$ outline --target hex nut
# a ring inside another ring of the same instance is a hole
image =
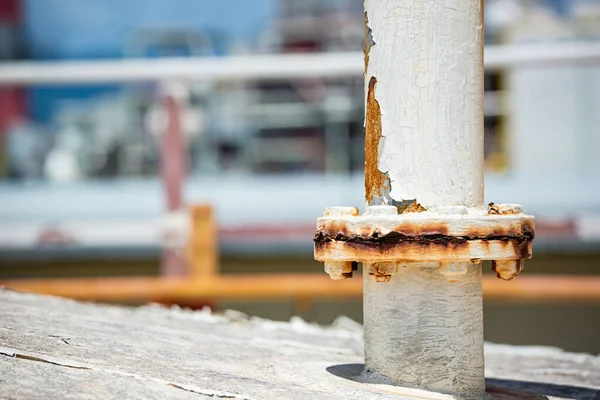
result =
[[[503,215],[507,215],[522,214],[523,210],[522,206],[518,204],[499,204],[489,203],[488,208],[488,213],[491,214]]]
[[[353,274],[353,263],[345,261],[328,261],[324,262],[324,271],[329,274],[330,278],[334,280],[341,280],[351,278]]]
[[[369,275],[374,276],[377,282],[386,282],[390,281],[392,274],[395,272],[396,264],[395,262],[374,262],[372,263],[366,263]]]
[[[492,261],[492,270],[496,273],[498,278],[509,281],[515,278],[520,272],[524,266],[524,260],[509,260],[501,261]]]

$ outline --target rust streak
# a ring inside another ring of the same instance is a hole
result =
[[[482,242],[495,241],[510,242],[514,244],[516,249],[520,249],[525,246],[533,240],[533,235],[529,232],[524,232],[520,234],[506,235],[499,236],[491,234],[476,237],[462,236],[453,236],[437,233],[420,234],[415,236],[394,231],[390,232],[385,235],[381,235],[376,231],[369,237],[353,235],[348,236],[341,233],[331,236],[322,232],[317,232],[314,239],[315,243],[325,243],[333,241],[343,242],[368,246],[382,246],[384,247],[404,244],[406,243],[427,245],[431,244],[442,245],[461,245],[473,240],[484,241]]]
[[[378,80],[374,77],[371,77],[368,88],[366,109],[365,132],[365,193],[368,204],[373,204],[373,200],[384,196],[389,190],[389,180],[386,174],[382,173],[378,168],[378,159],[379,143],[382,136],[381,119],[381,111],[380,106],[375,97],[375,86]]]
[[[397,242],[391,241],[355,241],[316,240],[315,247],[315,255],[318,260],[327,259],[329,255],[343,252],[345,257],[356,260],[384,260],[397,262],[404,260],[408,261],[413,260],[468,259],[472,258],[472,247],[488,247],[492,242],[480,239],[470,240],[457,238],[453,239],[440,237],[426,240],[401,241]],[[505,253],[511,248],[516,259],[526,259],[531,258],[531,240],[518,244],[511,240],[498,242]]]
[[[393,230],[395,232],[401,233],[402,235],[415,237],[422,236],[433,235],[437,235],[450,236],[448,228],[446,224],[436,223],[431,222],[417,225],[413,223],[408,222],[404,222],[394,227]]]
[[[512,240],[520,243],[533,240],[535,233],[534,225],[529,221],[523,221],[522,223],[509,228],[485,228],[481,227],[468,229],[463,234],[452,234],[445,223],[424,223],[416,224],[409,222],[402,223],[394,227],[392,231],[382,236],[378,227],[374,226],[362,227],[355,230],[351,229],[345,221],[331,221],[318,227],[317,238],[329,238],[332,240],[349,241],[358,240],[374,241],[379,241],[383,238],[397,238],[397,241],[418,241],[422,238],[432,238],[447,237],[451,240],[459,239],[470,240],[498,240],[505,241]]]
[[[405,213],[424,212],[428,210],[415,200],[411,203],[405,208],[401,210],[398,206],[399,212],[400,213]]]

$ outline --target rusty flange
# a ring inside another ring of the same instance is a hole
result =
[[[509,280],[518,274],[523,266],[523,260],[532,257],[532,241],[534,237],[534,217],[523,214],[521,206],[512,204],[498,205],[491,203],[488,210],[458,206],[438,208],[434,211],[414,212],[398,214],[396,206],[369,206],[362,216],[355,207],[335,207],[327,208],[324,216],[317,220],[317,232],[315,238],[315,259],[325,262],[325,269],[333,279],[342,279],[352,276],[352,262],[363,262],[369,268],[369,272],[382,282],[388,280],[398,265],[414,262],[437,262],[441,272],[451,280],[465,272],[465,262],[480,263],[484,260],[492,260],[494,269],[500,278]]]

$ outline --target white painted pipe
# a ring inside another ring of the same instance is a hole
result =
[[[286,54],[239,56],[142,59],[132,59],[93,61],[0,63],[0,84],[65,84],[143,82],[170,79],[195,79],[215,81],[228,81],[295,79],[319,77],[360,76],[362,54],[355,52],[340,52],[336,53]]]
[[[372,380],[441,392],[476,394],[485,391],[484,377],[481,272],[481,265],[469,265],[468,273],[455,283],[451,283],[437,270],[437,263],[412,263],[399,267],[387,283],[378,282],[371,276],[364,274],[365,375]]]
[[[89,61],[27,62],[0,62],[0,85],[35,85],[143,82],[170,79],[194,79],[230,81],[312,78],[313,77],[332,77],[359,76],[363,69],[362,53],[356,52],[339,53],[291,54],[235,56],[219,57],[202,57],[147,59],[132,59]],[[485,68],[491,70],[507,68],[519,68],[600,63],[600,42],[572,42],[502,45],[491,45],[485,47]]]
[[[415,200],[429,210],[444,206],[483,207],[483,43],[482,6],[478,0],[365,0],[365,8],[374,43],[370,48],[366,73],[366,91],[373,90],[367,101],[377,102],[367,106],[367,143],[379,118],[371,113],[380,112],[380,137],[376,146],[377,156],[370,159],[367,148],[367,177],[370,162],[375,162],[385,181],[380,189],[383,198],[366,198],[369,203]],[[439,272],[437,263],[402,264],[388,282],[376,282],[374,277],[364,272],[365,374],[373,378],[391,380],[396,384],[443,392],[473,394],[485,392],[482,326],[481,267],[468,262],[455,264],[466,272],[458,282],[451,283]]]

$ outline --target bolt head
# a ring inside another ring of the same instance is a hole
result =
[[[351,278],[353,274],[353,267],[352,262],[348,262],[342,261],[341,262],[335,261],[325,261],[324,266],[325,272],[329,274],[330,278],[334,280],[341,280]]]
[[[506,215],[517,214],[521,214],[523,211],[522,206],[518,204],[498,204],[490,203],[488,206],[488,213],[491,214]]]
[[[377,282],[387,282],[391,280],[391,275],[395,272],[396,264],[395,262],[375,262],[373,263],[367,263],[366,267],[369,274],[370,275],[374,276]]]
[[[524,266],[524,260],[505,260],[501,261],[492,261],[492,270],[496,273],[498,278],[509,281],[515,278],[520,272]]]

